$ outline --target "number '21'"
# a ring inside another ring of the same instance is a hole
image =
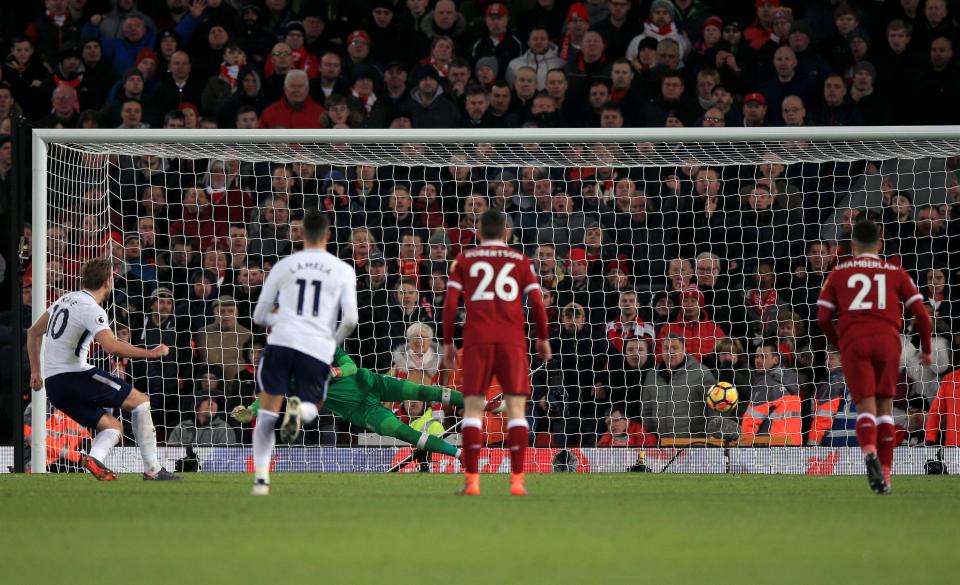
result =
[[[312,316],[317,317],[319,312],[320,300],[322,285],[321,281],[314,280],[309,283],[313,288],[313,303]],[[308,283],[305,279],[297,279],[296,282],[299,288],[298,294],[297,311],[297,315],[302,315],[303,313],[306,290]]]
[[[853,289],[859,285],[860,288],[850,305],[848,310],[869,310],[873,308],[873,303],[864,299],[870,294],[873,284],[867,275],[857,273],[850,276],[847,282],[847,289]],[[881,273],[873,275],[873,281],[875,281],[877,286],[877,299],[876,308],[881,310],[886,308],[886,275]]]

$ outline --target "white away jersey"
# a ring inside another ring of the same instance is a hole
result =
[[[47,311],[50,317],[44,338],[44,347],[43,370],[45,379],[61,373],[84,371],[93,367],[87,360],[90,345],[98,333],[109,328],[109,319],[105,311],[89,292],[81,290],[64,294]]]
[[[316,358],[328,364],[332,363],[335,348],[343,339],[335,339],[338,317],[355,324],[357,320],[356,277],[354,270],[346,263],[325,251],[309,249],[298,252],[279,261],[271,270],[264,284],[254,315],[254,322],[271,328],[267,344],[292,348]]]

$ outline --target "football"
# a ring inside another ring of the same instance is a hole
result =
[[[738,400],[738,393],[737,389],[733,384],[726,382],[720,382],[710,387],[707,392],[706,399],[707,405],[712,409],[719,412],[727,412],[734,408]]]

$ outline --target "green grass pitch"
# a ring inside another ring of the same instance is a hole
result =
[[[511,584],[700,583],[704,584],[945,583],[958,581],[957,552],[960,548],[960,482],[956,477],[896,477],[892,497],[874,497],[862,477],[724,476],[625,474],[549,474],[528,476],[529,498],[507,497],[507,476],[483,476],[480,498],[453,497],[461,477],[420,474],[274,474],[271,497],[249,497],[250,476],[235,474],[193,474],[181,483],[147,483],[130,474],[113,483],[101,483],[80,475],[0,476],[0,582],[53,584],[110,583],[295,584]]]

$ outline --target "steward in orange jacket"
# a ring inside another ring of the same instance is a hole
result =
[[[932,403],[926,419],[926,443],[931,444],[941,444],[947,446],[960,446],[960,368],[944,376],[936,396]]]
[[[794,370],[780,367],[780,358],[776,342],[764,342],[755,353],[755,370],[752,374],[750,404],[743,416],[741,426],[741,439],[750,439],[759,435],[768,436],[776,443],[797,446],[802,444],[801,404],[797,374]]]

